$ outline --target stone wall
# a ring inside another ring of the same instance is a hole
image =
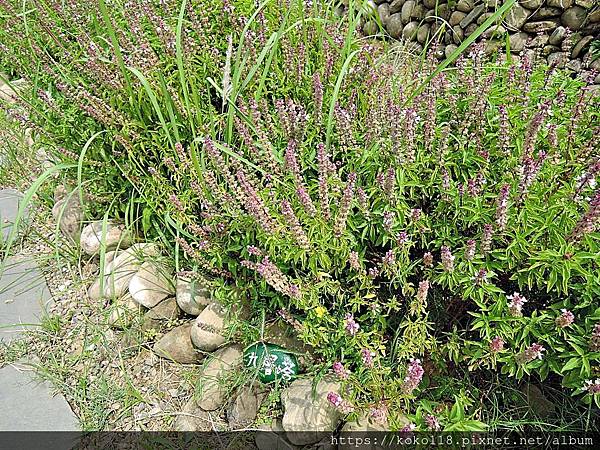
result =
[[[600,72],[600,60],[590,52],[591,43],[600,37],[600,0],[520,0],[510,9],[503,19],[494,24],[483,35],[488,53],[505,48],[508,34],[511,52],[517,53],[528,52],[544,59],[550,64],[560,68],[566,67],[578,71],[594,70]],[[434,36],[441,38],[440,58],[448,55],[502,4],[501,0],[372,0],[370,4],[387,32],[392,38],[413,41],[418,51]],[[363,25],[363,32],[368,35],[381,33],[376,20],[368,20]]]

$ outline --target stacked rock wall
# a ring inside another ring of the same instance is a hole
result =
[[[590,49],[594,40],[598,41],[600,33],[600,0],[521,0],[514,4],[502,20],[491,26],[481,37],[486,40],[487,52],[505,48],[507,35],[510,43],[510,51],[516,53],[529,52],[543,58],[551,65],[561,68],[566,67],[576,71],[596,70],[600,72],[599,47],[595,54]],[[435,36],[441,38],[440,57],[447,56],[467,37],[472,33],[502,5],[503,0],[372,0],[370,4],[386,31],[392,38],[414,41],[418,50]],[[363,24],[363,32],[368,35],[378,34],[380,30],[376,20],[370,20]]]

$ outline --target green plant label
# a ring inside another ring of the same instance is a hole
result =
[[[257,343],[247,348],[244,353],[244,360],[246,367],[257,369],[259,374],[259,379],[266,384],[276,380],[283,381],[289,381],[296,377],[299,371],[299,368],[296,356],[290,353],[285,349],[274,344],[262,343]]]

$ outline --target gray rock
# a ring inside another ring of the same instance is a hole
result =
[[[102,237],[103,221],[96,221],[85,226],[81,232],[80,244],[83,251],[90,256],[100,253],[101,243]],[[126,249],[131,245],[131,235],[124,225],[119,225],[109,220],[106,225],[106,233],[104,237],[105,246],[108,251],[116,248]]]
[[[412,19],[419,19],[419,20],[423,18],[426,10],[423,5],[417,4],[417,2],[413,0],[409,0],[404,3],[401,11],[402,19],[403,23],[408,23]]]
[[[430,29],[431,28],[429,24],[425,23],[425,24],[421,25],[418,29],[416,37],[417,37],[417,41],[423,44],[427,41],[428,37],[429,37]]]
[[[129,328],[136,318],[138,318],[145,309],[133,299],[127,291],[124,297],[114,301],[108,320],[109,325],[115,328],[124,329]]]
[[[29,432],[38,431],[80,431],[79,422],[63,395],[55,395],[56,389],[49,382],[36,379],[31,368],[20,365],[8,365],[0,369],[0,396],[3,412],[0,416],[0,431],[8,431],[12,432],[23,431]],[[52,437],[52,441],[43,443],[49,448],[71,448],[74,443],[73,436],[68,437],[64,436],[65,441],[60,444],[55,439],[62,439],[60,435]],[[31,439],[32,445],[28,448],[43,447],[39,440],[35,445]],[[18,439],[24,445],[23,436]]]
[[[227,311],[219,303],[215,302],[208,305],[200,314],[196,319],[191,332],[191,339],[195,346],[200,349],[208,352],[213,351],[226,343],[226,338],[224,335],[227,324]]]
[[[594,39],[594,37],[592,36],[585,36],[575,45],[571,53],[571,58],[575,59],[579,57],[582,53],[589,45]]]
[[[449,5],[445,3],[438,5],[437,12],[437,16],[441,18],[443,20],[448,20],[450,16],[450,10],[448,6]]]
[[[273,344],[277,345],[293,353],[297,356],[300,367],[306,367],[307,362],[311,359],[311,350],[309,346],[305,344],[298,338],[294,329],[290,326],[280,321],[265,326],[264,337],[264,341]]]
[[[204,357],[193,347],[190,337],[190,331],[193,323],[188,323],[175,328],[171,330],[159,339],[154,345],[153,350],[157,355],[181,364],[193,364],[198,362]]]
[[[2,229],[2,241],[4,245],[12,232],[15,237],[18,230],[26,224],[29,213],[29,208],[23,205],[23,215],[21,218],[16,230],[12,231],[18,214],[19,207],[22,201],[23,194],[13,189],[2,189],[0,192],[0,226]]]
[[[554,45],[559,46],[562,42],[566,35],[566,28],[561,26],[558,26],[552,33],[549,37],[548,42],[550,45]]]
[[[271,425],[262,425],[258,427],[258,430],[255,434],[255,443],[259,450],[296,450],[298,447],[287,440],[285,436],[285,432],[281,424],[281,419],[275,419]]]
[[[547,417],[555,412],[555,406],[553,402],[549,401],[538,387],[530,383],[525,383],[520,390],[524,393],[527,404],[534,413],[540,417]]]
[[[451,15],[449,19],[449,24],[452,26],[458,25],[466,16],[466,14],[460,11],[454,11]]]
[[[403,28],[402,18],[400,13],[396,13],[389,16],[387,30],[391,37],[398,40],[401,36]]]
[[[329,392],[338,392],[340,388],[340,383],[324,379],[319,381],[314,388],[312,379],[296,379],[281,393],[281,400],[284,411],[282,425],[286,432],[289,440],[296,445],[304,445],[316,443],[327,433],[331,433],[338,425],[343,415],[326,399]]]
[[[588,21],[593,24],[600,22],[600,9],[595,10],[597,11],[591,12],[588,16]]]
[[[158,249],[156,245],[149,243],[140,243],[133,245],[129,248],[121,252],[112,260],[105,264],[103,277],[99,277],[88,290],[88,294],[91,299],[96,300],[104,297],[109,298],[118,298],[123,297],[128,290],[130,281],[136,273],[145,258],[158,255]],[[100,285],[101,278],[104,284],[101,292]]]
[[[131,279],[129,283],[129,291],[134,300],[140,304],[148,308],[152,308],[160,302],[171,295],[175,294],[175,289],[173,285],[173,275],[171,269],[154,261],[145,261]]]
[[[373,20],[372,20],[365,23],[362,28],[362,32],[364,36],[374,36],[378,34],[379,32],[379,27],[377,23]]]
[[[198,278],[196,279],[192,279],[179,275],[177,276],[176,293],[177,303],[182,310],[187,314],[194,316],[198,316],[211,301],[211,295],[205,282]]]
[[[236,371],[238,371],[242,364],[242,350],[237,346],[229,346],[214,352],[204,365],[200,371],[199,376],[198,388],[199,392],[196,402],[199,407],[206,411],[212,411],[218,409],[225,401],[226,396],[228,392],[228,383]]]
[[[572,6],[573,4],[573,0],[547,0],[547,6],[552,7],[557,7],[562,9],[566,9]]]
[[[256,383],[249,387],[247,386],[239,390],[229,407],[227,413],[228,423],[232,429],[241,429],[250,426],[256,419],[260,407],[267,394],[266,390],[262,389],[258,383]]]
[[[544,4],[545,0],[521,0],[520,3],[523,7],[530,9],[536,9],[540,7]]]
[[[449,58],[452,53],[458,48],[458,46],[453,44],[448,44],[445,49],[445,57],[448,58]]]
[[[470,12],[467,15],[460,23],[461,28],[465,28],[467,27],[475,21],[484,10],[485,6],[483,5],[478,5]]]
[[[529,41],[526,46],[529,48],[536,48],[543,47],[548,44],[549,38],[550,37],[546,34],[539,34]]]
[[[10,104],[15,103],[19,97],[21,92],[22,92],[29,87],[29,83],[23,79],[19,79],[10,82],[10,84],[3,84],[0,88],[0,100],[6,102]]]
[[[469,36],[470,35],[477,29],[477,25],[474,23],[470,23],[465,29],[464,27],[464,32],[465,36]]]
[[[418,26],[418,22],[414,21],[413,22],[409,22],[404,28],[402,34],[403,39],[408,40],[414,40],[416,37],[419,25]]]
[[[587,11],[583,8],[579,6],[574,6],[566,10],[565,10],[561,17],[561,21],[564,26],[572,30],[579,30],[582,26],[585,20],[587,15]]]
[[[384,3],[378,6],[378,15],[381,22],[385,27],[387,27],[390,16],[390,10],[389,5],[388,3]]]
[[[460,11],[461,12],[468,13],[474,8],[475,2],[474,0],[459,0],[457,4],[456,5],[456,10]]]
[[[560,50],[558,47],[549,45],[546,45],[541,49],[540,54],[542,56],[547,56],[553,53],[559,52]]]
[[[505,21],[509,28],[511,28],[515,30],[519,30],[525,23],[531,13],[528,9],[524,8],[519,4],[515,2],[515,5],[511,8],[506,17]]]
[[[546,21],[530,22],[525,23],[523,27],[523,31],[530,33],[547,33],[553,30],[561,24],[556,20],[544,20]]]
[[[452,38],[454,43],[458,45],[460,45],[464,37],[464,33],[463,29],[459,26],[458,25],[453,27],[452,32]]]
[[[548,65],[558,68],[564,68],[566,64],[569,60],[569,53],[565,52],[556,52],[548,55],[547,62],[548,60]]]
[[[190,398],[184,407],[182,413],[177,415],[173,426],[174,430],[183,432],[186,431],[190,432],[207,431],[211,430],[213,421],[210,416],[209,412],[203,410],[197,406],[196,401],[192,398]]]
[[[560,16],[562,13],[562,9],[558,8],[547,7],[544,7],[537,9],[531,17],[532,20],[536,20],[549,18],[556,17]]]
[[[597,5],[597,0],[575,0],[575,4],[582,7],[587,9],[591,9],[594,5]]]
[[[175,298],[167,298],[151,309],[145,314],[145,320],[158,321],[162,321],[173,320],[179,317],[181,311],[180,310],[176,302]]]
[[[507,30],[501,25],[497,25],[499,26],[493,26],[489,28],[483,33],[482,32],[482,37],[485,39],[489,39],[493,37],[497,37],[498,38],[504,36],[507,32]]]
[[[74,242],[79,242],[81,230],[81,225],[83,218],[83,210],[78,191],[72,191],[69,194],[64,186],[59,186],[55,191],[54,195],[55,203],[52,209],[52,214],[54,219],[59,225],[59,227],[64,236]]]
[[[33,260],[20,256],[10,256],[2,261],[2,271],[0,275],[0,343],[9,342],[22,336],[24,332],[37,327],[45,311],[53,301],[43,274]],[[0,384],[0,393],[2,388]]]
[[[568,62],[565,67],[570,70],[574,71],[575,72],[580,72],[582,68],[583,64],[582,63],[579,59],[573,59]]]
[[[423,3],[426,8],[430,9],[434,9],[437,5],[438,3],[442,3],[437,0],[423,0]]]
[[[390,14],[393,14],[401,12],[403,6],[406,1],[407,0],[395,0],[390,3]]]
[[[367,413],[362,413],[356,420],[347,422],[343,427],[341,431],[343,433],[385,433],[390,431],[389,425],[387,423],[383,424],[370,420],[370,419]],[[387,446],[384,444],[372,443],[360,446],[365,450],[384,450]],[[337,446],[339,450],[351,450],[352,445],[345,444]],[[408,424],[410,421],[402,416],[400,422]]]
[[[528,33],[520,32],[510,35],[509,39],[510,47],[511,51],[520,52],[524,49],[529,37]]]
[[[402,18],[402,22],[405,24],[409,22],[412,14],[412,12],[416,5],[416,2],[412,0],[408,0],[402,5],[401,14]]]

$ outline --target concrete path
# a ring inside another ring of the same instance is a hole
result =
[[[24,363],[0,367],[0,431],[76,431],[80,429],[78,421],[63,396],[55,395],[55,390],[50,383],[39,381],[36,377],[31,364]],[[52,299],[44,277],[36,263],[29,258],[17,255],[9,257],[0,262],[0,345],[6,345],[22,336],[27,329],[38,327],[48,306]],[[0,218],[2,226],[2,243],[11,231],[17,212],[20,195],[16,190],[0,190]]]
[[[2,229],[2,242],[5,242],[11,231],[18,211],[19,203],[22,197],[21,193],[13,189],[0,189],[0,225]]]
[[[52,299],[43,275],[33,260],[24,257],[15,256],[7,258],[1,265],[3,269],[0,273],[0,342],[8,342],[20,336],[25,330],[38,327],[45,312]]]
[[[16,364],[3,367],[0,371],[0,403],[4,412],[0,416],[0,431],[79,431],[78,421],[64,397],[60,395],[54,395],[55,388],[48,382],[41,382],[37,380],[31,366]]]

